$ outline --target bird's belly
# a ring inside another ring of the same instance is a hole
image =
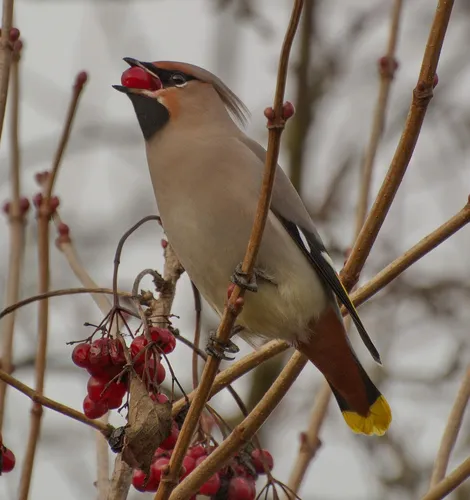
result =
[[[307,325],[320,315],[326,306],[326,297],[322,283],[306,258],[291,237],[282,238],[283,243],[274,246],[266,242],[275,239],[277,233],[284,230],[276,218],[271,216],[266,230],[271,238],[264,237],[257,262],[257,266],[273,278],[273,283],[258,279],[258,292],[245,292],[245,305],[236,322],[255,335],[270,338],[278,338],[292,341],[307,334]],[[236,223],[227,231],[219,231],[215,233],[212,227],[203,223],[198,226],[182,222],[190,219],[179,216],[175,218],[180,222],[174,227],[165,225],[165,217],[162,212],[163,223],[170,242],[188,274],[203,296],[220,316],[227,301],[227,291],[230,284],[230,278],[236,267],[243,259],[249,235],[243,236],[238,235]]]

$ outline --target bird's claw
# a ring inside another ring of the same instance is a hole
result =
[[[236,358],[227,356],[225,353],[230,353],[235,354],[239,352],[239,347],[230,340],[224,342],[218,339],[214,334],[210,334],[208,342],[206,348],[206,353],[215,357],[221,360],[233,360]]]
[[[230,279],[235,284],[241,288],[256,293],[258,289],[255,272],[252,273],[250,279],[248,273],[243,272],[241,263],[236,266],[236,267],[234,272]]]

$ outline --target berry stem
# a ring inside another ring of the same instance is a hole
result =
[[[380,78],[380,82],[378,95],[374,113],[372,126],[368,145],[366,149],[362,169],[359,198],[356,213],[356,224],[355,237],[358,235],[366,217],[369,204],[370,192],[373,169],[378,148],[381,139],[384,131],[386,113],[393,76],[395,69],[395,57],[403,0],[394,0],[392,8],[388,43],[386,53],[384,57],[387,62],[388,70],[379,72]]]
[[[75,84],[73,87],[73,91],[72,96],[67,113],[64,127],[54,159],[50,175],[48,176],[46,184],[45,195],[46,200],[51,198],[53,189],[64,152],[69,140],[71,130],[81,94],[83,89],[83,81],[81,85]],[[83,72],[77,76],[77,80],[82,76]]]

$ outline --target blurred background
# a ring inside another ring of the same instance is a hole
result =
[[[28,197],[38,191],[33,174],[49,168],[61,130],[76,72],[88,70],[89,77],[57,184],[63,220],[71,227],[73,241],[85,267],[100,286],[111,286],[114,251],[120,236],[141,217],[157,212],[146,164],[143,139],[129,101],[111,88],[127,66],[121,59],[126,56],[147,60],[178,60],[201,65],[218,75],[243,99],[253,114],[247,132],[265,146],[267,137],[263,109],[272,102],[279,51],[292,4],[285,0],[95,0],[83,1],[16,0],[14,25],[20,28],[25,45],[21,62],[21,97],[22,193]],[[464,229],[361,308],[362,318],[382,354],[383,368],[375,366],[352,332],[353,341],[365,366],[391,403],[395,417],[390,432],[380,439],[352,435],[333,402],[321,434],[322,446],[311,465],[299,495],[305,500],[387,500],[419,498],[428,486],[432,465],[450,409],[469,358],[470,286],[469,231]],[[293,178],[340,270],[353,236],[363,154],[369,135],[378,87],[377,60],[385,54],[392,0],[308,0],[292,56],[286,97],[298,108],[284,135],[281,165]],[[439,66],[439,79],[410,168],[360,279],[365,281],[464,206],[469,192],[470,140],[470,101],[467,96],[470,82],[470,1],[462,0],[455,5]],[[95,442],[92,430],[46,409],[31,491],[31,499],[86,499],[95,497]],[[436,4],[425,0],[404,1],[397,53],[399,67],[392,87],[384,137],[376,160],[372,188],[375,195],[388,167],[404,123]],[[68,342],[88,336],[84,321],[100,322],[101,314],[88,296],[52,299],[46,395],[79,410],[86,391],[86,374],[71,363]],[[299,448],[299,433],[305,429],[322,377],[309,365],[259,433],[262,444],[275,456],[274,476],[286,482]],[[0,499],[15,499],[30,417],[30,400],[9,389],[3,436],[18,458],[16,470],[0,479]],[[126,243],[120,273],[119,288],[129,291],[135,276],[144,268],[162,269],[161,230],[149,223]],[[16,377],[33,387],[37,305],[30,305],[18,314],[14,356]],[[286,353],[236,382],[235,386],[251,409],[259,400],[287,360]],[[194,331],[194,310],[189,279],[184,275],[179,282],[173,312],[179,316],[173,324],[191,339]],[[36,229],[34,215],[29,216],[22,297],[34,295],[37,289]],[[52,245],[52,289],[79,286],[61,253]],[[10,198],[8,121],[0,150],[0,200]],[[182,385],[191,389],[190,351],[180,344],[170,359]],[[8,233],[6,219],[0,219],[0,291],[5,288],[8,257]],[[469,456],[470,431],[466,418],[449,468]],[[213,405],[234,425],[241,417],[228,393],[217,397]],[[206,305],[203,316],[204,336],[218,321]],[[462,486],[450,499],[470,499],[470,485]],[[152,497],[131,490],[130,499]],[[251,349],[240,340],[241,356]]]

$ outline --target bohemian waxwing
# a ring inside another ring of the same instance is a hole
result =
[[[243,275],[234,273],[243,259],[255,214],[261,186],[265,156],[264,148],[244,134],[232,119],[231,114],[243,124],[248,110],[235,94],[216,76],[197,66],[176,62],[140,62],[131,58],[124,58],[132,69],[123,74],[122,85],[114,88],[127,94],[133,105],[145,140],[148,165],[163,226],[169,241],[189,276],[204,297],[220,316],[223,312],[229,281],[232,275],[243,284]],[[386,399],[374,385],[359,362],[347,337],[339,304],[346,307],[362,338],[375,360],[380,362],[380,358],[339,279],[328,254],[301,199],[282,169],[278,167],[273,191],[271,207],[255,267],[255,283],[244,284],[255,293],[246,292],[244,308],[237,320],[245,338],[283,339],[289,341],[323,373],[330,385],[347,424],[356,433],[383,435],[391,423],[391,411]]]

